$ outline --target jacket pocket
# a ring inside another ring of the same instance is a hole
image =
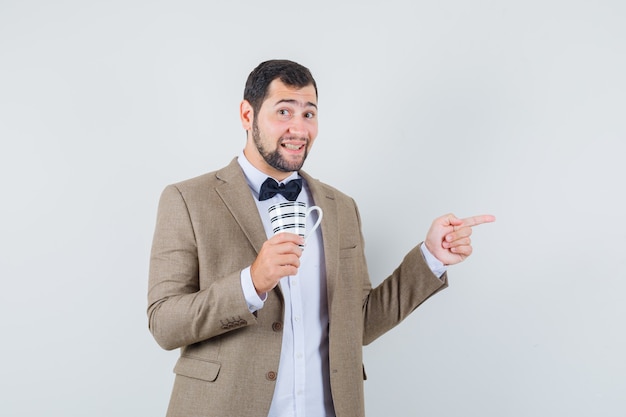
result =
[[[339,258],[342,259],[351,258],[357,256],[359,247],[357,247],[359,246],[355,244],[353,245],[349,245],[345,247],[341,247],[339,253]]]
[[[174,368],[174,372],[179,375],[210,382],[214,382],[217,378],[221,367],[221,363],[192,358],[183,356],[179,358]]]

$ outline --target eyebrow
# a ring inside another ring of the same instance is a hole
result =
[[[278,104],[284,103],[296,105],[298,105],[302,107],[313,107],[317,110],[317,106],[316,104],[311,102],[307,102],[303,105],[300,101],[293,99],[281,99],[275,103],[275,106],[280,105]]]

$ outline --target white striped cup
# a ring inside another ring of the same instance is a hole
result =
[[[317,206],[312,206],[308,208],[304,202],[292,201],[272,205],[268,210],[272,229],[274,234],[284,232],[288,232],[300,235],[306,240],[319,226],[323,216],[323,212],[321,208]],[[310,213],[314,210],[318,212],[318,217],[314,225],[308,233],[306,231],[306,220]]]

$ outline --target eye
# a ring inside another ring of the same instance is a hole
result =
[[[280,109],[279,111],[278,109],[278,114],[281,116],[285,117],[289,117],[290,115],[290,111],[286,109]]]
[[[316,117],[314,116],[316,116],[314,112],[307,112],[306,111],[305,116],[307,119],[312,119]]]

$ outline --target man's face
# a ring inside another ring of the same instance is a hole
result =
[[[277,79],[270,84],[267,96],[260,108],[252,117],[251,141],[249,136],[245,151],[246,155],[258,169],[280,180],[286,177],[290,172],[300,170],[317,135],[317,100],[314,86],[310,85],[302,88],[295,88],[287,86]]]

